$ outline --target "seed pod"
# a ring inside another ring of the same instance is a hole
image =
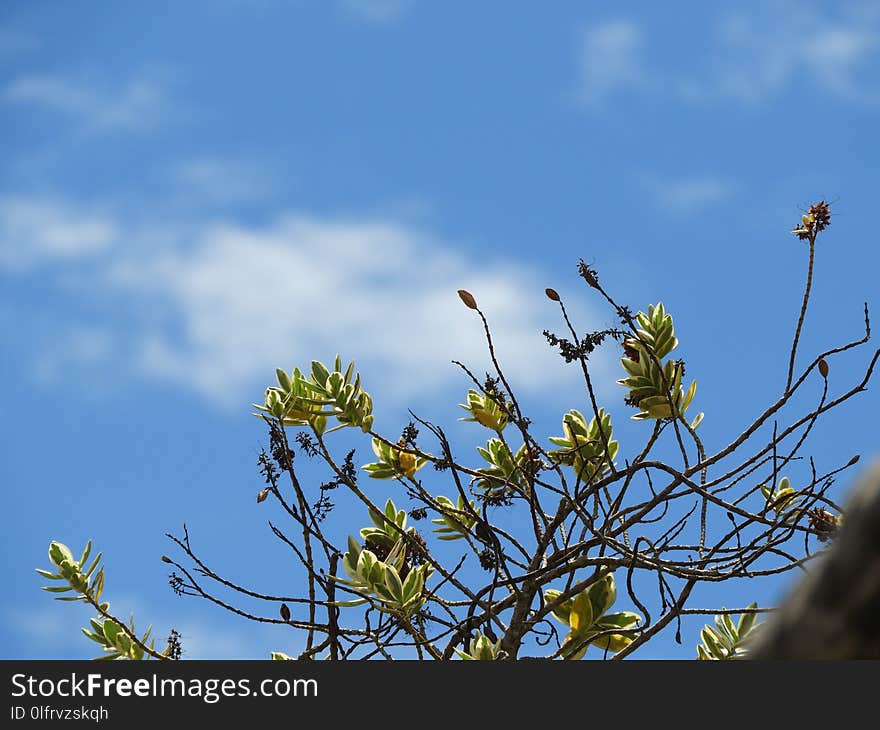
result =
[[[269,489],[267,488],[260,491],[257,495],[256,499],[257,503],[263,502],[267,498],[269,493]]]
[[[172,563],[172,560],[167,556],[163,555],[161,558],[162,562],[167,563]]]
[[[477,305],[475,300],[473,296],[468,291],[461,289],[463,290],[458,290],[458,294],[464,304],[469,308],[473,310],[477,310]]]
[[[550,288],[546,288],[545,293],[548,298],[553,301],[559,302],[560,298],[558,294],[554,289]]]
[[[818,363],[818,369],[823,378],[827,378],[829,371],[829,367],[827,363],[824,359],[820,359]]]
[[[860,457],[860,455],[856,454],[858,455],[853,456],[849,462],[848,462],[847,466],[851,466],[855,464],[859,461]]]

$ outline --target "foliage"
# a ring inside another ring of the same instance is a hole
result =
[[[478,453],[490,466],[477,468],[479,476],[474,483],[475,489],[480,490],[484,498],[500,497],[525,494],[528,487],[530,463],[528,446],[524,443],[512,454],[510,448],[501,438],[492,438],[487,441],[486,446],[477,448]]]
[[[497,392],[493,390],[484,394],[469,388],[467,395],[468,403],[459,405],[471,414],[470,417],[458,419],[462,421],[475,422],[500,434],[509,422],[509,404],[504,403]]]
[[[440,540],[457,540],[469,535],[476,522],[476,508],[473,501],[469,501],[466,506],[463,499],[459,496],[457,503],[453,503],[447,496],[439,495],[436,500],[441,517],[432,520],[432,523],[439,526],[433,530]]]
[[[757,612],[757,604],[753,602],[740,616],[738,623],[734,624],[728,613],[716,615],[714,620],[715,626],[706,625],[701,632],[702,643],[697,646],[697,658],[701,660],[727,660],[741,658],[747,655],[747,644],[754,639],[761,625],[756,622]]]
[[[276,369],[277,384],[266,389],[264,405],[253,404],[258,411],[279,419],[286,426],[311,426],[316,432],[323,434],[326,428],[327,418],[336,418],[339,427],[352,426],[361,428],[365,433],[370,431],[373,421],[371,397],[360,387],[360,376],[354,374],[354,363],[350,363],[343,373],[341,360],[337,355],[332,372],[319,361],[312,361],[309,377],[296,368],[288,375],[283,369]]]
[[[156,654],[151,626],[140,637],[136,633],[133,616],[127,624],[109,614],[109,602],[101,601],[105,580],[105,573],[101,562],[102,554],[98,553],[88,564],[93,544],[88,541],[79,559],[75,559],[68,546],[52,540],[48,549],[49,560],[58,572],[36,569],[39,575],[58,584],[44,587],[43,590],[53,593],[70,593],[74,595],[56,596],[56,600],[86,602],[98,611],[99,616],[90,619],[91,630],[81,629],[85,635],[100,645],[104,653],[101,659],[126,659],[139,660],[151,658],[167,658],[174,650],[174,643],[170,641],[162,655]]]
[[[817,418],[865,390],[880,352],[873,352],[861,381],[832,389],[831,359],[868,343],[871,329],[865,305],[865,337],[827,349],[796,370],[799,343],[811,290],[818,235],[830,225],[829,207],[822,201],[811,207],[792,233],[807,245],[807,276],[781,394],[737,435],[707,446],[697,432],[704,414],[687,415],[696,395],[696,379],[686,384],[684,359],[671,357],[680,345],[671,313],[661,301],[635,313],[611,297],[593,267],[581,261],[577,270],[589,289],[609,305],[620,326],[579,334],[557,290],[545,289],[566,328],[563,334],[543,333],[565,363],[580,369],[584,385],[561,416],[562,434],[546,436],[526,414],[501,365],[489,321],[471,292],[457,291],[462,303],[480,319],[492,368],[481,381],[461,362],[467,384],[464,423],[477,425],[479,461],[457,458],[445,429],[415,414],[396,438],[374,428],[373,402],[353,364],[312,362],[308,369],[276,370],[276,381],[254,407],[268,429],[269,446],[258,459],[265,483],[256,495],[260,510],[274,503],[286,522],[269,526],[297,560],[296,594],[285,598],[245,587],[215,570],[195,551],[185,526],[182,535],[168,534],[190,567],[167,556],[172,590],[226,607],[245,619],[293,628],[299,637],[295,653],[271,652],[272,659],[421,658],[479,660],[516,659],[534,652],[551,659],[624,658],[693,614],[717,614],[714,626],[704,627],[697,653],[702,660],[742,657],[755,630],[757,609],[692,609],[687,604],[705,586],[761,580],[808,566],[835,535],[843,515],[828,493],[837,475],[856,464],[858,455],[802,457]],[[65,584],[48,590],[73,593],[67,600],[86,600],[100,613],[86,633],[113,658],[179,657],[179,643],[159,654],[128,625],[112,617],[100,599],[104,576],[99,557],[86,566],[89,547],[78,562],[62,544],[52,543],[50,557],[58,572],[40,574]],[[625,404],[636,409],[629,431],[612,425],[613,403],[599,403],[592,356],[610,343],[620,348]],[[327,516],[339,500],[366,508],[370,524],[347,538]],[[351,441],[368,439],[375,460],[357,467]],[[308,459],[327,467],[330,479],[318,483]],[[413,523],[430,516],[432,529],[427,541]],[[270,609],[262,611],[234,605],[237,595]],[[362,489],[361,474],[385,483]],[[805,382],[822,391],[814,401]]]
[[[407,448],[405,443],[400,443],[393,445],[379,438],[372,438],[372,449],[379,461],[367,464],[363,468],[368,472],[370,477],[377,479],[391,479],[399,476],[411,477],[428,463],[430,456],[418,454]]]
[[[618,597],[613,573],[608,573],[571,598],[560,600],[562,592],[551,589],[544,591],[544,601],[550,605],[553,616],[570,629],[561,646],[561,656],[566,659],[573,660],[582,658],[591,644],[610,653],[618,653],[632,642],[632,636],[622,632],[632,629],[643,620],[636,612],[607,613]]]
[[[470,660],[489,661],[498,659],[501,653],[500,648],[500,640],[493,641],[479,631],[478,630],[469,643],[466,652],[456,649],[455,652],[462,660]]]
[[[563,448],[550,451],[549,455],[558,463],[572,467],[578,480],[590,484],[595,483],[613,469],[613,460],[619,451],[619,443],[612,438],[611,416],[600,408],[598,414],[588,424],[582,413],[576,410],[569,411],[563,418],[564,437],[549,437],[551,442]]]
[[[683,417],[696,393],[696,380],[692,382],[685,394],[681,383],[685,369],[683,362],[670,359],[663,363],[663,359],[678,346],[678,340],[674,335],[674,327],[671,315],[665,311],[663,303],[648,306],[648,313],[638,312],[635,318],[638,325],[633,336],[625,339],[623,343],[625,355],[620,362],[630,377],[616,381],[629,389],[628,402],[641,410],[631,418],[638,420]],[[695,429],[703,417],[701,412],[690,425]]]
[[[359,546],[356,540],[349,536],[349,549],[343,557],[342,563],[349,580],[333,576],[335,580],[350,587],[365,598],[353,601],[337,602],[341,606],[353,606],[368,602],[369,595],[378,597],[377,609],[408,618],[424,605],[423,591],[427,580],[434,570],[428,563],[415,567],[407,562],[407,549],[403,538],[394,543],[384,560],[380,560],[371,550]]]

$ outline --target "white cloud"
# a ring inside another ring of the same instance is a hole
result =
[[[587,106],[598,106],[612,93],[622,89],[637,88],[645,82],[646,72],[640,59],[643,42],[641,29],[632,21],[622,19],[607,22],[597,26],[587,28],[583,33],[578,51],[578,62],[579,78],[578,99]]]
[[[880,91],[880,87],[867,84],[860,74],[865,63],[872,58],[876,61],[880,50],[880,26],[876,18],[849,14],[840,9],[833,17],[820,14],[806,5],[787,2],[774,2],[755,12],[732,12],[724,16],[720,25],[717,57],[712,65],[714,78],[692,87],[707,97],[719,96],[748,101],[758,101],[778,92],[794,81],[803,79],[828,93],[846,97],[868,100]]]
[[[658,208],[668,212],[689,214],[724,201],[733,195],[735,187],[730,181],[714,176],[700,176],[671,179],[665,179],[655,175],[643,175],[641,181],[653,199]]]
[[[81,121],[91,130],[141,130],[153,127],[167,115],[168,106],[164,88],[157,81],[145,79],[133,79],[118,89],[106,89],[90,82],[55,76],[32,75],[20,77],[10,82],[3,91],[3,99],[8,103],[33,105],[64,114]]]
[[[0,197],[0,268],[17,270],[26,269],[47,261],[67,261],[96,255],[112,245],[118,234],[117,225],[107,216],[54,200],[22,197]]]
[[[173,169],[173,175],[181,188],[207,202],[226,203],[246,201],[264,198],[271,193],[276,186],[277,177],[270,165],[260,161],[247,159],[233,160],[217,157],[201,157],[179,162]]]
[[[470,258],[425,231],[389,218],[320,218],[301,212],[288,212],[262,227],[234,222],[147,220],[137,223],[122,215],[90,218],[78,228],[91,234],[74,239],[94,248],[61,247],[62,254],[87,253],[93,257],[77,275],[94,314],[88,323],[60,320],[70,335],[57,340],[65,345],[43,355],[45,379],[71,365],[80,377],[92,367],[96,373],[127,372],[148,380],[164,380],[195,391],[219,407],[236,407],[259,398],[278,367],[308,366],[310,359],[332,360],[336,353],[356,361],[370,392],[387,403],[422,402],[453,382],[463,388],[466,377],[449,361],[461,359],[480,377],[491,368],[479,318],[459,301],[457,289],[471,290],[490,319],[498,353],[515,388],[527,394],[558,393],[575,384],[576,372],[546,345],[541,333],[544,328],[559,330],[558,311],[542,294],[549,282],[539,270]],[[581,331],[599,327],[590,311],[574,302],[570,308]],[[30,266],[59,264],[58,252],[46,245],[26,261]],[[72,281],[68,268],[55,266],[45,276],[63,275],[64,286]],[[78,223],[57,225],[70,236]],[[47,210],[55,219],[68,207]]]
[[[341,10],[351,17],[373,23],[382,24],[392,22],[398,19],[404,14],[411,4],[411,0],[340,0]]]
[[[45,655],[51,651],[54,657],[68,657],[85,655],[94,645],[79,631],[83,625],[82,616],[73,611],[63,609],[70,607],[57,604],[44,605],[43,601],[34,601],[34,605],[28,608],[14,607],[6,607],[4,611],[5,622],[14,632],[19,643],[26,646],[22,655],[15,657],[4,654],[4,659],[13,658],[32,658]]]
[[[73,325],[48,341],[40,352],[38,360],[33,369],[34,376],[45,384],[52,384],[61,380],[68,379],[78,371],[88,371],[93,368],[100,367],[115,357],[118,339],[110,329],[103,327]]]
[[[456,289],[469,288],[492,319],[499,346],[518,384],[534,391],[547,387],[546,369],[562,367],[542,341],[540,330],[554,321],[542,322],[539,312],[553,313],[544,298],[541,277],[517,267],[482,267],[417,230],[395,222],[367,220],[329,220],[289,213],[262,230],[226,223],[201,229],[191,247],[169,250],[148,260],[127,260],[113,267],[109,281],[130,297],[156,298],[172,309],[184,334],[183,342],[160,327],[144,334],[138,361],[145,374],[173,380],[195,388],[212,400],[238,402],[247,388],[265,380],[275,366],[307,365],[310,359],[330,360],[337,352],[356,361],[389,395],[406,396],[423,389],[433,390],[461,374],[449,363],[454,357],[472,363],[479,374],[488,367],[480,322],[457,298]]]
[[[682,72],[668,68],[655,45],[649,44],[650,30],[625,19],[614,20],[585,30],[578,49],[577,64],[579,73],[578,98],[586,107],[601,107],[613,94],[627,91],[671,96],[685,102],[733,101],[743,103],[760,102],[780,94],[798,82],[810,85],[810,94],[821,93],[871,104],[880,101],[880,85],[874,72],[880,59],[880,10],[876,3],[859,2],[835,5],[832,12],[820,12],[812,4],[777,0],[748,9],[726,10],[707,27],[691,31],[695,37],[680,39],[681,49],[706,47],[706,53],[686,58],[690,71]]]

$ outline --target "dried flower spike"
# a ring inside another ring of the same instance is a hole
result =
[[[802,216],[800,225],[791,230],[793,234],[797,235],[800,240],[806,240],[825,230],[830,224],[830,207],[824,200],[820,200],[819,202],[811,206],[807,213]]]

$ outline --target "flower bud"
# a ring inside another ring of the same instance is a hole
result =
[[[477,310],[477,305],[475,300],[472,294],[465,290],[461,289],[462,290],[458,290],[458,294],[464,304],[469,308],[473,310]]]

